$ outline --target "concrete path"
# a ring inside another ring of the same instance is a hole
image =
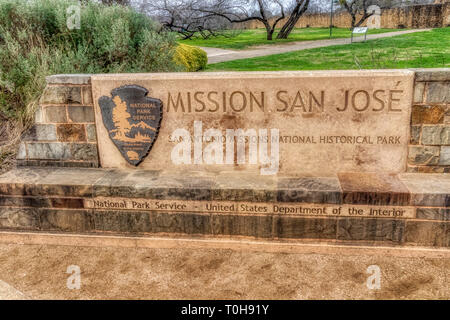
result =
[[[270,45],[256,46],[246,50],[226,50],[218,48],[200,47],[208,54],[208,63],[210,64],[234,60],[257,57],[283,53],[308,49],[338,45],[350,44],[350,38],[339,38],[341,39],[320,40],[308,41],[290,42],[274,45]],[[367,35],[367,40],[370,40],[395,36],[405,34],[428,31],[432,29],[416,29],[414,30],[410,30],[391,32],[379,34]],[[361,41],[364,37],[358,36],[355,41]]]

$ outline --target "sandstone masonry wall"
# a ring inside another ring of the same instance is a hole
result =
[[[18,166],[27,166],[86,167],[99,167],[99,160],[97,146],[90,75],[55,75],[47,78],[47,86],[41,98],[39,107],[36,112],[36,123],[31,130],[24,135],[17,157]],[[436,173],[450,173],[450,69],[415,69],[416,76],[411,121],[411,135],[407,167],[407,172]]]
[[[423,69],[421,70],[416,70],[414,97],[411,120],[411,136],[408,159],[408,172],[415,172],[434,173],[450,172],[450,69]]]
[[[17,155],[18,165],[33,166],[84,167],[99,167],[93,105],[90,81],[90,75],[66,75],[64,76],[53,76],[47,77],[47,85],[41,97],[38,109],[35,114],[35,125],[24,136]]]
[[[441,4],[421,5],[417,5],[399,8],[385,9],[381,11],[381,28],[428,28],[445,27],[450,24],[450,2]],[[306,27],[329,27],[330,23],[330,17],[329,13],[322,13],[318,14],[306,14],[300,18],[295,27],[303,28]],[[351,16],[344,10],[333,15],[333,23],[334,27],[347,28],[351,27]],[[264,25],[258,21],[252,21],[242,24],[242,28],[251,29],[264,28]],[[280,22],[281,26],[285,21],[284,20]],[[365,21],[362,26],[367,26]],[[358,15],[357,21],[361,18]]]

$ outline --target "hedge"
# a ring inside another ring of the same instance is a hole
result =
[[[174,61],[179,65],[184,67],[187,71],[192,72],[203,70],[206,68],[208,60],[207,55],[205,51],[197,47],[184,44],[179,44],[176,50],[174,57]]]

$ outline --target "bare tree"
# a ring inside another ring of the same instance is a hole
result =
[[[367,12],[370,5],[375,4],[370,0],[339,0],[340,3],[351,16],[351,28],[359,27],[361,24],[374,14],[374,12]],[[356,23],[357,16],[361,14],[361,18]]]
[[[205,6],[205,0],[152,0],[148,1],[143,1],[139,6],[141,10],[152,16],[161,23],[163,27],[171,31],[179,33],[183,39],[189,39],[198,35],[206,39],[211,37],[220,36],[231,36],[234,34],[231,30],[231,24],[225,19],[219,16],[215,16],[206,14],[199,9]]]
[[[284,22],[276,39],[287,39],[298,21],[308,8],[310,0],[149,0],[144,2],[141,6],[146,12],[151,14],[163,24],[167,28],[173,31],[179,32],[185,38],[190,38],[199,33],[204,37],[227,34],[222,32],[225,29],[229,29],[232,24],[237,25],[251,21],[258,21],[262,23],[266,30],[266,36],[268,40],[272,40],[276,29],[282,20]]]
[[[295,26],[301,15],[307,10],[310,0],[297,0],[289,1],[291,5],[287,6],[286,1],[280,0],[215,0],[208,6],[203,8],[199,8],[200,11],[213,16],[220,16],[232,23],[242,23],[250,21],[259,21],[264,25],[267,35],[267,40],[272,40],[276,28],[279,22],[287,18],[287,20],[282,27],[280,32],[277,36],[277,39],[286,39]]]

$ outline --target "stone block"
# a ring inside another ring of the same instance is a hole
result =
[[[287,216],[276,216],[274,223],[274,237],[292,239],[336,239],[337,222],[336,218],[306,218]]]
[[[56,75],[47,76],[45,81],[49,84],[69,84],[78,85],[89,84],[90,82],[91,75],[89,74],[60,74]]]
[[[277,200],[281,202],[331,203],[335,203],[339,204],[342,203],[342,191],[337,177],[304,177],[300,178],[278,178],[278,191]]]
[[[26,132],[22,138],[22,140],[27,141],[56,141],[57,139],[56,132],[56,128],[54,124],[35,124]]]
[[[19,145],[17,154],[16,155],[16,159],[21,160],[26,159],[27,157],[26,144],[23,142],[22,141]]]
[[[442,146],[440,152],[440,156],[439,165],[450,165],[450,146]]]
[[[93,103],[92,95],[92,91],[91,87],[83,87],[82,90],[83,100],[83,104],[88,105],[92,105]]]
[[[448,221],[450,220],[450,208],[417,208],[416,215],[417,219],[437,220]]]
[[[55,231],[76,232],[89,232],[94,230],[94,221],[93,214],[91,210],[67,210],[41,209],[40,212],[40,223],[43,230]]]
[[[81,104],[82,102],[81,91],[81,87],[77,86],[72,87],[70,86],[54,86],[48,85],[45,89],[42,95],[40,100],[40,104]]]
[[[64,143],[55,142],[53,143],[43,143],[38,142],[34,143],[27,143],[28,157],[30,159],[50,159],[59,160],[68,159],[72,157],[71,151],[68,145]]]
[[[443,123],[444,119],[445,111],[445,107],[436,105],[432,106],[426,105],[423,106],[415,105],[412,108],[412,113],[411,117],[413,126],[415,124],[438,124]]]
[[[406,221],[405,242],[423,246],[438,246],[442,247],[446,246],[450,246],[450,228],[448,227],[449,223],[447,222],[423,221]]]
[[[86,133],[88,142],[96,142],[97,140],[96,128],[95,124],[86,124]]]
[[[445,81],[447,82],[429,82],[427,86],[426,95],[426,102],[429,103],[450,103],[450,81]]]
[[[446,207],[450,206],[450,176],[446,174],[420,173],[405,173],[398,176],[411,193],[411,205],[428,207]]]
[[[414,89],[414,98],[413,102],[416,103],[422,103],[423,101],[424,91],[425,83],[423,82],[415,82]]]
[[[73,160],[98,160],[97,146],[96,144],[86,143],[70,143],[70,150],[71,156]]]
[[[450,125],[424,125],[422,128],[422,136],[421,141],[423,145],[450,145]]]
[[[65,123],[69,120],[67,120],[66,107],[64,106],[46,106],[48,107],[43,107],[44,117],[44,121],[47,123]]]
[[[410,70],[412,70],[415,72],[415,76],[416,82],[433,81],[446,81],[450,80],[450,70],[447,68],[422,68],[424,69],[418,68],[414,68]]]
[[[94,118],[94,114],[93,107],[89,106],[74,106],[70,105],[72,106],[68,106],[68,110],[69,120],[70,121],[74,123],[93,123],[95,119]]]
[[[355,240],[378,241],[398,243],[403,242],[405,224],[404,220],[386,219],[355,218],[354,218],[339,218],[338,221],[337,240]]]
[[[338,175],[343,194],[343,203],[350,204],[388,205],[407,205],[410,200],[409,192],[403,183],[399,180],[395,174],[371,173],[343,173]]]
[[[40,226],[39,219],[39,215],[36,208],[10,208],[6,207],[0,209],[0,229],[8,229],[31,230],[38,230]]]
[[[86,136],[85,126],[82,124],[61,124],[57,126],[57,130],[58,140],[61,142],[85,142],[87,141]]]
[[[409,164],[418,165],[437,165],[439,162],[439,154],[440,150],[439,147],[433,146],[409,146],[408,160]]]
[[[150,221],[150,212],[138,212],[116,211],[110,211],[112,210],[104,211],[96,210],[94,214],[94,222],[96,231],[120,232],[131,233],[148,233],[152,232],[152,227]]]
[[[416,145],[420,143],[420,139],[422,128],[422,126],[420,125],[412,125],[411,127],[411,131],[410,144]]]
[[[272,238],[272,216],[260,216],[232,215],[226,214],[222,215],[218,214],[212,214],[211,218],[212,232],[215,235],[229,235],[248,236],[258,238]]]

